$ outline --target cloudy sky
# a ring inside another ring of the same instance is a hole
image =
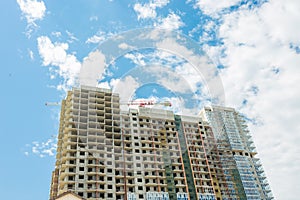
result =
[[[138,98],[150,98],[158,101],[167,99],[172,101],[174,110],[179,113],[198,112],[201,106],[211,102],[234,107],[244,114],[249,122],[249,126],[275,198],[295,200],[300,196],[299,184],[300,158],[300,94],[299,90],[300,72],[300,32],[300,2],[296,0],[175,0],[118,1],[114,0],[78,0],[74,1],[60,0],[12,0],[0,2],[1,9],[0,16],[2,27],[0,34],[2,67],[1,80],[1,132],[2,140],[1,149],[0,186],[2,199],[10,199],[13,193],[14,199],[35,200],[48,199],[51,172],[54,168],[59,106],[45,106],[45,102],[60,102],[69,88],[81,84],[105,87],[120,93],[124,102]]]

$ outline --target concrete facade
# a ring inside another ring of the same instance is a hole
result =
[[[55,171],[53,170],[50,193],[50,199],[53,200],[63,193],[70,191],[85,199],[125,199],[129,200],[144,199],[154,200],[183,199],[215,200],[224,199],[253,199],[267,195],[268,191],[263,189],[265,182],[260,182],[259,168],[256,164],[257,159],[251,145],[245,150],[240,149],[236,139],[228,140],[222,139],[225,133],[217,132],[216,124],[210,123],[216,119],[205,109],[199,116],[181,116],[165,110],[142,107],[124,112],[120,110],[120,102],[118,94],[114,94],[110,90],[88,87],[82,87],[73,89],[62,102]],[[250,136],[239,134],[244,126],[237,123],[234,127],[238,132],[231,131],[233,136],[239,137],[243,144],[250,141]],[[255,173],[250,180],[244,179],[249,171],[245,171],[245,167]],[[252,184],[258,184],[254,193],[251,189]],[[260,199],[271,199],[266,197]],[[232,150],[233,146],[237,148]]]

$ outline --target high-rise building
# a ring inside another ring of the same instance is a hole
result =
[[[220,157],[223,168],[227,177],[226,180],[230,181],[230,186],[233,182],[232,188],[240,199],[273,199],[272,194],[259,158],[256,157],[257,152],[243,116],[231,108],[216,106],[204,107],[200,114],[203,119],[209,122],[219,146]]]
[[[239,114],[232,109],[220,107],[204,108],[200,116],[191,116],[175,115],[172,111],[142,107],[121,112],[119,96],[109,90],[83,86],[79,88],[73,88],[62,102],[55,169],[52,175],[50,194],[50,200],[54,200],[59,196],[69,191],[88,200],[97,199],[125,199],[130,200],[145,199],[150,200],[189,199],[193,200],[242,199],[271,199],[269,190],[261,167],[251,140],[243,120]]]

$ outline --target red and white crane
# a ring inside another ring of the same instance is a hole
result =
[[[134,101],[124,102],[126,103],[122,102],[119,104],[124,105],[128,105],[128,106],[132,105],[136,105],[140,107],[150,106],[155,105],[160,105],[168,107],[171,107],[172,105],[170,101],[157,102],[153,100],[132,100]]]
[[[172,105],[170,101],[157,102],[153,100],[132,100],[134,101],[124,102],[119,103],[122,105],[128,105],[128,106],[132,105],[136,105],[140,107],[150,106],[155,105],[161,105],[167,107],[171,107]],[[45,106],[59,106],[62,104],[58,102],[47,102],[46,101]]]

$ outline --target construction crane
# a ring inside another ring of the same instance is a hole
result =
[[[58,102],[47,102],[46,101],[45,106],[59,106],[62,104]]]
[[[138,105],[139,107],[143,107],[153,105],[161,105],[167,107],[171,107],[172,105],[170,101],[158,102],[156,102],[152,100],[138,100],[140,101],[135,101],[123,102],[119,103],[122,105],[126,105],[130,106],[131,105]],[[47,102],[46,101],[45,106],[59,106],[62,104],[58,102]]]
[[[135,101],[130,101],[126,103],[123,102],[122,104],[122,102],[119,104],[124,105],[129,105],[127,106],[134,105],[138,105],[139,107],[143,107],[151,105],[160,105],[168,107],[171,107],[172,105],[170,101],[158,102],[156,102],[152,100],[137,100]]]

